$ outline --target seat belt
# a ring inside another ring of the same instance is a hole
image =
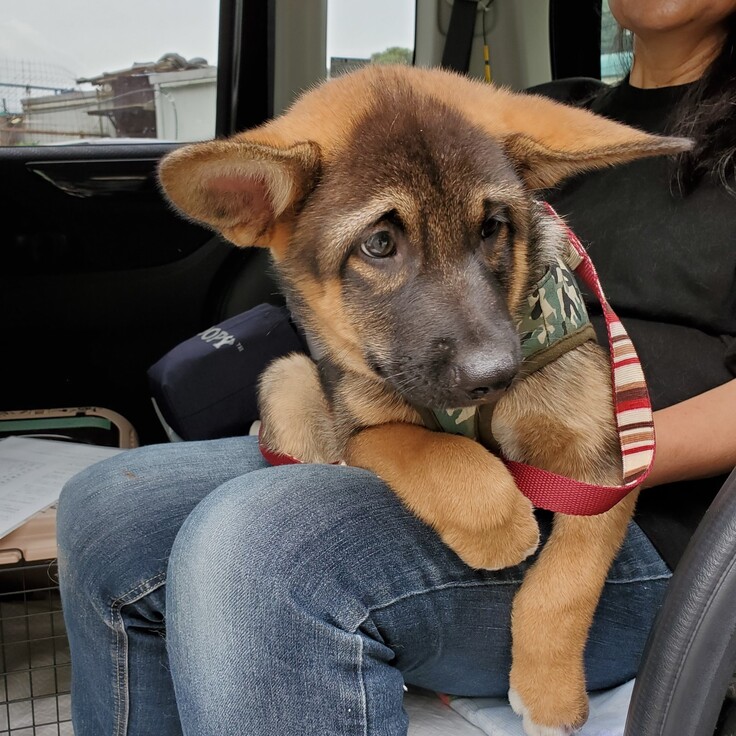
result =
[[[441,66],[446,69],[466,74],[469,70],[471,51],[473,42],[478,5],[478,0],[454,0],[442,57]]]

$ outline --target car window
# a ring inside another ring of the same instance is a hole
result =
[[[89,0],[31,0],[13,6],[13,11],[0,21],[0,146],[21,146],[204,140],[215,135],[219,0],[130,0],[125,3],[100,2],[91,13]],[[290,50],[276,55],[275,113],[287,107],[298,92],[322,78],[338,75],[368,63],[413,63],[417,0],[311,0],[297,6],[289,0],[276,0],[277,48]]]
[[[93,4],[86,0],[30,0],[13,4],[0,23],[0,145],[7,146],[110,142],[157,140],[187,141],[211,138],[215,132],[215,117],[219,0],[128,0],[121,4],[106,0]]]
[[[372,0],[371,4],[359,0],[329,0],[327,19],[327,41],[326,58],[327,76],[333,77],[371,63],[413,63],[416,16],[416,0]]]
[[[327,78],[336,76],[371,63],[392,62],[413,63],[416,20],[416,0],[307,0],[297,3],[286,0],[275,0],[275,42],[273,94],[273,112],[278,115],[289,106],[300,92]]]
[[[617,24],[610,11],[608,0],[603,0],[601,10],[601,80],[607,83],[615,83],[624,77],[628,72],[631,62],[631,35]]]

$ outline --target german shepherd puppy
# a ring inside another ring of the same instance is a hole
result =
[[[564,228],[547,215],[533,193],[578,172],[688,148],[688,140],[655,137],[537,96],[516,94],[440,70],[374,66],[328,82],[303,95],[285,115],[233,138],[182,147],[163,160],[159,175],[166,194],[182,214],[212,227],[236,245],[270,247],[290,308],[322,354],[318,366],[303,355],[280,360],[267,371],[261,387],[262,413],[269,446],[313,463],[340,460],[373,471],[471,567],[494,569],[517,564],[538,547],[538,530],[531,507],[498,457],[470,438],[427,430],[416,408],[471,407],[496,400],[493,431],[506,457],[593,483],[618,485],[622,473],[611,401],[610,371],[605,353],[590,341],[519,381],[520,343],[515,324],[521,301],[565,247]],[[556,516],[552,534],[513,602],[513,643],[510,699],[528,735],[559,736],[580,727],[588,716],[582,652],[607,572],[623,539],[636,502],[634,492],[607,513],[591,517]]]

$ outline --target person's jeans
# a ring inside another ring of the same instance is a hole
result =
[[[58,510],[60,582],[72,657],[73,717],[76,736],[261,736],[381,736],[406,734],[407,722],[402,706],[403,682],[451,694],[494,696],[506,694],[510,664],[510,605],[527,565],[492,573],[470,570],[369,471],[321,464],[267,468],[252,437],[200,443],[177,443],[128,451],[84,471],[65,486]],[[633,677],[670,573],[643,533],[633,523],[604,591],[585,653],[589,689],[610,687]],[[549,518],[541,517],[543,530],[549,529]]]

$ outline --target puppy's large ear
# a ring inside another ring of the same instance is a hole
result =
[[[533,95],[514,95],[516,105],[512,111],[513,131],[502,137],[504,148],[525,182],[532,188],[548,188],[574,174],[627,162],[646,157],[675,154],[690,149],[693,143],[689,139],[651,135],[586,111],[564,105]]]
[[[678,153],[692,148],[692,142],[687,139],[651,135],[579,108],[557,102],[537,94],[513,92],[443,70],[423,70],[403,67],[387,72],[398,78],[403,76],[429,98],[438,98],[450,107],[459,110],[471,121],[504,146],[508,155],[528,185],[533,188],[547,188],[576,173],[631,161],[640,158]]]
[[[509,158],[513,161],[518,172],[531,189],[546,189],[575,174],[627,162],[642,158],[663,155],[668,155],[688,150],[692,147],[692,140],[681,138],[649,136],[645,139],[615,142],[601,140],[590,142],[583,139],[572,149],[566,150],[558,147],[552,148],[537,140],[524,134],[514,134],[503,140],[504,147]]]
[[[178,149],[163,159],[159,168],[159,179],[166,194],[175,207],[189,218],[218,230],[230,241],[240,246],[259,245],[277,249],[285,244],[286,232],[305,199],[316,183],[320,169],[320,151],[316,144],[309,142],[281,147],[234,139],[196,144]]]

